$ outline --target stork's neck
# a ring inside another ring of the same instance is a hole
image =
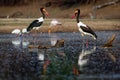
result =
[[[42,11],[42,15],[44,19],[45,17],[45,15]]]
[[[77,24],[78,22],[79,24],[79,19],[80,13],[78,13],[76,17]]]

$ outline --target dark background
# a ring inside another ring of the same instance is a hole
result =
[[[46,9],[51,15],[49,18],[70,18],[70,17],[73,13],[76,8],[82,9],[81,10],[81,18],[92,18],[94,15],[96,19],[97,18],[103,19],[104,18],[119,19],[120,17],[120,0],[118,0],[118,2],[114,4],[110,5],[104,6],[99,9],[94,10],[93,8],[96,6],[105,4],[107,3],[117,1],[115,0],[0,0],[0,18],[9,18],[7,17],[12,18],[36,18],[40,16],[42,14],[39,12],[39,8],[41,7],[45,7]]]

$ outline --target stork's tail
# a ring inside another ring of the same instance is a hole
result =
[[[97,39],[97,35],[95,33],[92,35],[95,41]]]
[[[95,33],[93,36],[95,40],[97,39],[97,35]]]

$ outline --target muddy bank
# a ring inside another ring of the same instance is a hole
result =
[[[95,20],[97,19],[93,20],[89,19],[80,20],[82,21],[82,22],[86,24],[90,27],[95,31],[104,30],[120,30],[120,21],[119,19],[111,20],[100,19],[98,20],[99,19]],[[0,19],[0,33],[11,33],[11,31],[17,28],[20,29],[27,28],[28,25],[29,27],[29,24],[35,19]],[[59,20],[62,24],[61,25],[53,26],[51,28],[51,32],[78,32],[78,29],[77,24],[75,20],[76,19],[58,19],[58,22]],[[38,32],[48,32],[48,31],[50,24],[50,23],[52,19],[46,19],[44,23],[41,27],[42,28],[39,28]],[[33,30],[32,32],[34,32]]]

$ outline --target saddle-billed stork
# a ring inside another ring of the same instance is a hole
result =
[[[80,13],[80,9],[76,9],[74,13],[74,16],[71,17],[74,18],[76,17],[76,20],[78,28],[82,36],[87,35],[92,36],[94,39],[95,41],[97,38],[97,36],[93,30],[87,25],[86,25],[80,21],[79,22]],[[88,42],[87,41],[86,46],[88,46]]]
[[[80,13],[80,9],[76,9],[74,14],[76,14],[72,17],[74,18],[75,16],[76,18],[78,28],[81,33],[82,36],[87,35],[89,35],[92,36],[96,41],[97,37],[97,36],[93,30],[87,25],[86,25],[80,21],[79,22]]]
[[[35,20],[31,23],[30,24],[27,28],[27,32],[29,32],[33,29],[34,29],[38,30],[43,23],[46,15],[47,17],[48,15],[48,13],[45,8],[41,7],[43,8],[40,8],[41,14],[42,12],[42,17],[41,17],[36,20]]]

